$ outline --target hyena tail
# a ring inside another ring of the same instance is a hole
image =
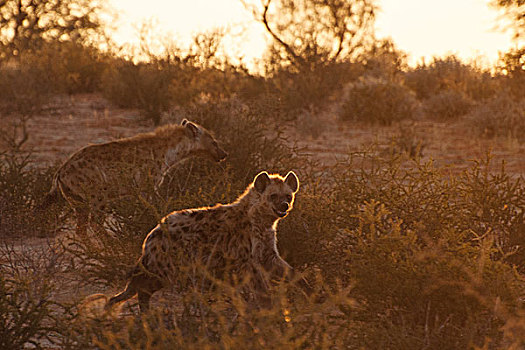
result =
[[[132,271],[132,275],[126,286],[125,290],[109,299],[105,307],[107,311],[112,310],[113,305],[127,300],[138,294],[139,307],[141,312],[146,312],[149,308],[149,302],[152,294],[162,288],[162,283],[160,279],[148,272],[144,270],[144,267],[140,265],[140,261]]]
[[[47,209],[54,204],[59,203],[63,198],[63,197],[58,185],[58,177],[56,174],[53,180],[53,184],[51,189],[46,195],[43,200],[40,204],[36,206],[35,211],[36,213],[42,212]]]
[[[112,306],[116,304],[129,299],[133,297],[137,292],[133,278],[135,275],[140,273],[140,269],[137,265],[127,273],[125,278],[129,280],[126,286],[125,290],[115,295],[108,300],[105,306],[105,310],[111,310]]]
[[[132,283],[128,283],[124,291],[115,295],[108,300],[105,306],[105,311],[111,310],[114,305],[127,300],[131,298],[137,294],[137,291]]]

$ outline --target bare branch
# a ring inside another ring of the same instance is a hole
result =
[[[284,58],[284,62],[291,62],[298,70],[315,69],[316,66],[329,64],[339,60],[350,59],[359,55],[359,50],[370,44],[373,30],[371,25],[374,18],[374,0],[261,0],[259,6],[246,3],[250,0],[240,0],[247,9],[251,10],[256,20],[262,24],[273,40],[275,44],[273,53],[278,60]],[[275,16],[270,15],[270,6],[277,12]]]
[[[264,10],[262,14],[262,22],[269,33],[286,51],[293,59],[297,63],[301,66],[305,64],[305,60],[301,57],[295,53],[295,51],[276,34],[270,27],[268,20],[268,12],[271,0],[266,0],[266,4],[264,4]]]

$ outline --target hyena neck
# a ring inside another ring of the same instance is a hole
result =
[[[271,232],[275,232],[279,220],[272,215],[270,215],[264,211],[264,205],[262,205],[259,195],[251,184],[242,195],[237,200],[234,205],[238,206],[238,210],[242,211],[244,215],[248,218],[255,232],[265,236]]]
[[[174,164],[191,156],[194,151],[198,147],[198,143],[193,140],[191,140],[185,135],[185,131],[183,127],[176,125],[168,125],[155,130],[155,136],[156,140],[151,140],[152,142],[151,147],[155,148],[163,153],[167,164]]]
[[[165,148],[165,153],[168,164],[172,164],[184,159],[190,157],[195,149],[195,145],[186,138],[182,138],[177,144],[172,144]]]

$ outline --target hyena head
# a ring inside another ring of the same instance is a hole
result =
[[[183,119],[180,125],[184,126],[185,134],[189,139],[192,146],[192,153],[199,153],[212,158],[213,159],[218,162],[223,160],[226,158],[227,154],[218,144],[214,137],[210,133],[210,132],[201,126],[185,119]]]
[[[295,194],[298,190],[299,186],[299,182],[295,173],[291,170],[284,178],[279,175],[269,175],[265,170],[256,176],[253,185],[254,189],[260,194],[259,207],[259,215],[268,216],[273,216],[276,220],[286,216],[293,206]]]

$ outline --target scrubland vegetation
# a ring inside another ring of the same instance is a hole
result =
[[[472,162],[466,170],[452,174],[421,155],[422,145],[404,128],[392,153],[366,146],[328,166],[312,160],[280,130],[283,124],[312,129],[312,135],[323,130],[316,116],[329,109],[338,112],[339,122],[389,126],[413,119],[452,123],[462,119],[474,138],[506,138],[525,143],[525,83],[524,49],[516,49],[502,55],[497,67],[483,68],[449,56],[408,68],[405,56],[391,41],[375,41],[370,25],[373,21],[374,5],[365,0],[350,2],[359,8],[358,17],[346,18],[348,8],[316,5],[327,21],[312,25],[312,1],[293,8],[280,1],[278,10],[291,12],[282,21],[300,17],[312,26],[300,31],[295,23],[280,22],[268,13],[271,8],[247,4],[255,19],[267,26],[274,41],[262,63],[264,72],[251,73],[241,61],[218,55],[223,31],[199,34],[188,51],[168,45],[163,52],[151,52],[144,41],[134,58],[110,44],[104,51],[86,39],[103,33],[91,7],[85,33],[78,30],[57,35],[23,35],[3,38],[0,66],[0,117],[3,125],[0,155],[0,349],[19,349],[24,347],[78,349],[270,348],[461,349],[522,349],[525,345],[525,187],[522,174],[510,174],[503,164],[493,164],[490,154]],[[151,312],[141,316],[134,301],[113,313],[96,311],[97,300],[85,301],[92,292],[110,294],[124,286],[126,275],[138,258],[144,237],[169,211],[233,201],[262,169],[283,174],[294,169],[302,183],[292,213],[278,225],[279,253],[309,280],[315,292],[307,297],[290,284],[275,284],[271,309],[251,309],[226,285],[207,295],[192,292],[182,298],[165,291],[157,296]],[[152,187],[133,189],[134,197],[116,205],[103,233],[95,230],[86,237],[75,236],[71,210],[63,204],[38,217],[34,210],[49,189],[57,165],[36,164],[28,147],[26,122],[52,104],[57,95],[94,93],[121,107],[138,110],[151,126],[190,119],[212,131],[230,156],[221,164],[200,159],[184,162],[172,169],[159,190]],[[333,38],[339,45],[324,47],[310,32]],[[4,25],[10,6],[0,2]],[[288,42],[287,38],[302,34],[309,40]],[[512,0],[500,3],[512,9]]]

